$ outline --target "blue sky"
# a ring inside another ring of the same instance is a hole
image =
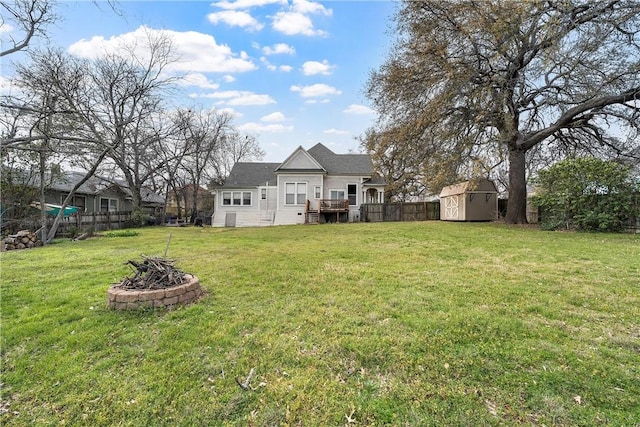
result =
[[[49,29],[50,42],[78,56],[90,57],[109,49],[123,39],[134,39],[146,31],[164,30],[171,36],[175,50],[184,60],[172,70],[188,77],[171,103],[232,111],[235,116],[234,123],[239,130],[254,135],[266,154],[264,161],[282,162],[299,144],[308,149],[320,141],[339,154],[360,149],[356,137],[374,122],[376,115],[367,105],[364,87],[370,71],[377,68],[385,59],[392,41],[389,25],[396,5],[389,1],[329,1],[319,2],[288,0],[238,0],[234,1],[120,1],[115,7],[122,13],[116,14],[104,2],[70,1],[60,3],[57,10],[62,19]],[[7,66],[3,63],[3,75],[7,75]]]

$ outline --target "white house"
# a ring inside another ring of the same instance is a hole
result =
[[[233,227],[355,221],[359,221],[359,208],[362,203],[382,203],[384,199],[384,190],[386,183],[380,176],[374,173],[371,156],[363,154],[336,154],[320,143],[307,150],[299,146],[283,163],[269,163],[241,162],[235,164],[225,184],[215,190],[215,204],[212,225]]]

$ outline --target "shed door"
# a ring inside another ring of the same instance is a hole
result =
[[[236,213],[234,212],[227,212],[225,218],[225,227],[235,227],[236,225]]]
[[[458,218],[458,196],[450,196],[452,197],[447,197],[445,200],[445,218],[449,218],[456,219]]]

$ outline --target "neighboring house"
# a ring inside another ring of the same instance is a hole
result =
[[[451,185],[443,188],[440,194],[440,219],[446,221],[493,221],[497,220],[498,214],[498,200],[496,187],[491,180],[480,178]]]
[[[194,184],[188,184],[174,191],[175,190],[169,190],[167,195],[166,212],[167,215],[174,215],[181,218],[186,217],[192,214],[193,197],[194,189]],[[197,190],[197,210],[199,215],[208,211],[210,216],[213,209],[212,202],[213,204],[211,191],[210,191],[203,187],[199,187]],[[177,197],[181,199],[178,207],[178,202]]]
[[[77,207],[79,212],[84,212],[88,213],[109,211],[110,212],[129,212],[133,210],[131,192],[128,186],[122,181],[113,182],[99,177],[94,176],[80,186],[68,204]],[[84,173],[72,172],[67,172],[56,178],[47,187],[45,191],[45,203],[60,205],[79,181],[84,177]],[[141,207],[144,212],[151,214],[159,213],[164,209],[165,198],[148,189],[143,189]]]
[[[362,154],[336,154],[320,143],[307,150],[299,146],[283,163],[236,163],[224,185],[215,191],[215,205],[212,226],[254,226],[355,221],[359,221],[359,208],[362,203],[383,203],[384,197],[385,181],[374,172],[370,156]]]

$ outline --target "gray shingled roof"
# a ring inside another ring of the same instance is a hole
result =
[[[332,151],[322,144],[318,143],[307,151],[316,161],[322,165],[329,174],[350,175],[373,175],[373,167],[370,156],[366,154],[337,154]]]
[[[123,191],[126,196],[131,197],[131,192],[125,181],[121,180],[116,180],[112,182],[104,178],[97,176],[92,176],[76,190],[76,194],[81,195],[97,195],[110,186],[117,185]],[[51,183],[46,187],[52,190],[63,192],[70,192],[76,184],[84,178],[85,174],[84,172],[69,171],[63,172],[61,176],[55,177]],[[155,193],[147,188],[142,188],[141,193],[142,201],[146,203],[164,204],[165,200],[164,196]],[[34,185],[39,185],[39,180],[35,181]]]
[[[371,176],[370,185],[385,185],[385,180],[373,173],[373,165],[370,156],[365,154],[337,154],[332,151],[319,142],[318,144],[306,151],[330,174],[337,175],[352,175]],[[234,165],[228,178],[222,188],[245,188],[263,185],[268,181],[269,185],[273,186],[277,185],[276,176],[276,170],[282,163],[269,163],[239,162]]]
[[[253,187],[267,183],[271,186],[277,186],[275,170],[279,165],[279,163],[266,163],[244,162],[239,162],[234,165],[225,183],[222,188],[242,188]]]

